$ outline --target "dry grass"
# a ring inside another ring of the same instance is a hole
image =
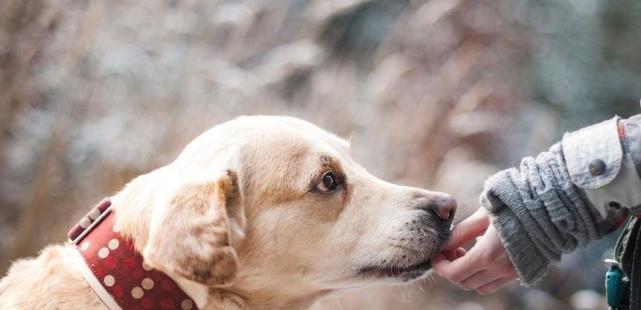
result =
[[[97,200],[121,188],[132,177],[168,162],[192,137],[215,124],[243,114],[287,114],[301,117],[352,139],[355,157],[382,178],[453,192],[465,205],[461,217],[475,208],[476,197],[487,175],[515,158],[506,145],[536,150],[553,141],[554,135],[544,128],[516,131],[506,136],[506,128],[523,128],[530,124],[555,124],[556,118],[540,106],[523,107],[526,97],[521,78],[524,60],[528,52],[528,36],[503,15],[505,7],[493,1],[438,0],[430,1],[294,1],[272,2],[183,1],[98,2],[70,1],[6,0],[0,4],[0,230],[0,274],[16,258],[34,254],[46,243],[63,241],[66,229]],[[480,299],[449,287],[427,290],[424,283],[405,288],[379,288],[326,302],[329,308],[365,309],[465,307],[462,301],[473,300],[493,309],[509,309],[513,302],[511,293]]]

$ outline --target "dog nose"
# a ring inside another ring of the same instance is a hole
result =
[[[454,217],[457,206],[456,200],[449,196],[445,196],[440,198],[435,199],[431,204],[432,210],[442,219],[446,221],[451,221]]]

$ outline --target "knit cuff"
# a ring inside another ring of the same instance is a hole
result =
[[[494,175],[487,180],[485,186],[486,190],[481,196],[480,202],[481,206],[487,209],[492,218],[492,223],[498,232],[502,243],[517,273],[522,285],[527,286],[533,285],[541,279],[546,273],[550,264],[550,259],[543,254],[539,247],[531,238],[533,238],[521,221],[529,219],[524,215],[527,211],[520,193],[509,176],[509,170],[505,170]]]
[[[493,206],[492,219],[492,223],[498,232],[502,243],[511,261],[517,272],[521,284],[527,287],[536,284],[547,272],[550,262],[538,249],[536,245],[532,241],[524,226],[520,222],[511,209],[507,207]],[[485,199],[483,199],[484,205],[489,202]]]

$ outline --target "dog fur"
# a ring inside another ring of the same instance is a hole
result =
[[[252,116],[238,118],[210,129],[190,143],[174,162],[134,179],[112,198],[117,223],[125,236],[131,238],[147,264],[166,273],[180,283],[206,309],[296,309],[309,307],[318,298],[337,291],[376,284],[395,283],[423,277],[429,269],[429,260],[447,238],[450,223],[439,218],[430,208],[438,199],[449,199],[445,194],[387,183],[371,175],[349,157],[349,143],[307,122],[290,117]],[[73,245],[49,245],[35,258],[17,260],[0,283],[0,309],[101,309],[105,307],[78,272],[78,255]],[[331,170],[340,185],[332,192],[323,192],[323,176]]]

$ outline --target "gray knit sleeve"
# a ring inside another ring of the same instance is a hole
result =
[[[601,238],[597,223],[598,213],[593,211],[582,191],[573,184],[565,164],[560,145],[556,144],[548,151],[540,154],[535,158],[529,157],[522,160],[519,169],[513,168],[499,172],[486,181],[485,190],[481,197],[481,205],[489,210],[492,217],[492,223],[497,229],[508,254],[517,271],[521,282],[525,285],[534,284],[545,274],[551,262],[560,260],[561,254],[571,252],[578,246],[583,247],[591,240]]]

